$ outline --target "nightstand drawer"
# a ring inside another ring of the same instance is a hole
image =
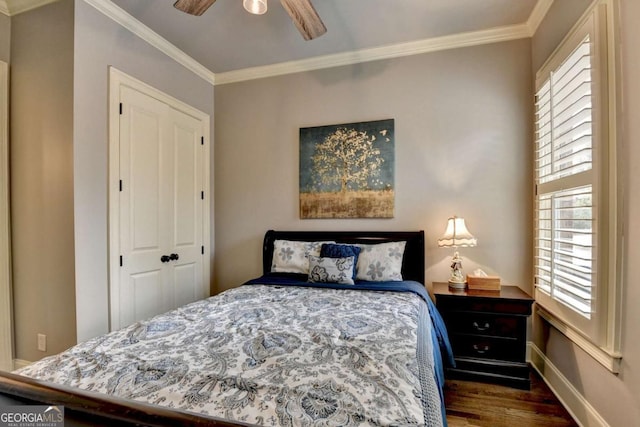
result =
[[[518,362],[496,361],[489,359],[485,359],[461,357],[456,357],[456,368],[449,368],[447,371],[448,378],[454,378],[475,381],[484,381],[506,385],[526,390],[530,388],[529,368],[527,364],[523,362]]]
[[[523,341],[511,338],[503,338],[462,334],[450,334],[451,342],[454,353],[457,356],[510,361],[520,361],[524,360],[526,348]]]
[[[456,311],[479,312],[510,314],[527,316],[531,314],[531,301],[506,300],[492,297],[490,292],[486,294],[489,296],[482,298],[476,298],[470,297],[466,298],[452,297],[441,298],[437,303],[439,311]]]
[[[516,338],[522,337],[523,332],[523,328],[526,328],[526,318],[521,318],[512,316],[494,315],[482,313],[456,312],[446,314],[445,321],[449,331],[452,333],[477,334],[489,336]]]

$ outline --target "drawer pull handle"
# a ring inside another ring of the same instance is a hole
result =
[[[489,322],[485,322],[482,326],[478,324],[479,323],[474,321],[473,323],[473,327],[478,331],[485,331],[489,329],[490,327],[490,326]]]
[[[479,344],[475,344],[473,345],[473,349],[476,353],[480,354],[484,354],[489,351],[490,347],[490,346],[486,344],[482,346],[478,345]]]

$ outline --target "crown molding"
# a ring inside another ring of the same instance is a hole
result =
[[[529,26],[522,24],[432,38],[409,42],[315,57],[301,60],[284,62],[270,65],[254,67],[215,74],[215,84],[218,85],[295,73],[342,66],[372,61],[402,57],[445,50],[507,41],[530,37]]]
[[[171,58],[211,84],[215,84],[215,74],[207,68],[185,53],[177,47],[155,32],[112,2],[103,0],[83,0],[88,4],[92,6],[100,12],[145,41]]]
[[[218,85],[335,67],[379,60],[396,58],[451,49],[481,45],[532,37],[554,1],[552,0],[538,0],[527,21],[519,24],[420,40],[328,55],[255,67],[246,68],[219,73],[215,73],[204,66],[109,0],[83,0],[103,14],[213,85]],[[43,4],[58,0],[20,0],[32,3],[39,2]],[[0,13],[3,5],[8,0],[0,0]]]
[[[13,16],[45,5],[51,3],[58,1],[59,0],[0,0],[0,12],[8,16]]]
[[[527,21],[526,24],[528,28],[530,37],[534,36],[540,24],[546,15],[555,0],[538,0]]]

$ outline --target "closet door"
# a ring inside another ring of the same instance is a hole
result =
[[[202,146],[201,142],[203,133],[202,122],[175,109],[170,110],[170,123],[172,127],[172,184],[173,194],[170,198],[173,202],[172,222],[169,227],[172,233],[169,243],[171,250],[170,257],[177,258],[170,261],[166,267],[170,270],[171,296],[171,307],[177,307],[201,298],[203,278],[203,259],[202,248],[203,224],[202,205],[204,201],[204,195],[202,190],[203,164]]]
[[[203,125],[201,121],[184,113],[157,99],[123,85],[120,94],[121,103],[120,128],[120,243],[121,263],[119,278],[119,328],[201,298],[203,286],[203,223],[202,194],[203,166],[202,145]]]

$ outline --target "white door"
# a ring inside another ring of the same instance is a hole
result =
[[[173,209],[170,244],[173,249],[171,253],[180,257],[168,263],[170,274],[170,282],[174,284],[171,297],[173,307],[180,306],[201,298],[203,285],[203,244],[202,240],[203,232],[202,204],[205,203],[202,188],[202,168],[203,164],[202,143],[202,123],[193,117],[173,109],[170,111],[172,130],[173,152],[171,158],[173,164],[172,169]]]
[[[120,92],[119,151],[120,190],[119,195],[120,257],[118,301],[114,301],[119,307],[117,327],[122,327],[204,297],[203,268],[204,249],[203,236],[203,168],[204,160],[203,139],[204,131],[202,121],[174,108],[165,102],[126,86],[121,86]]]

